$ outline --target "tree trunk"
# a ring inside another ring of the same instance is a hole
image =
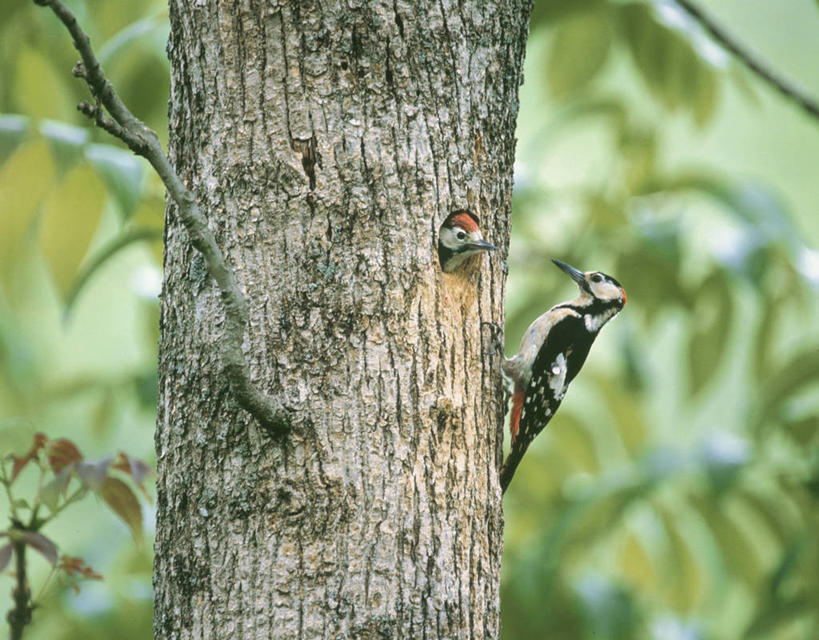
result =
[[[437,3],[379,2],[171,2],[171,68],[171,153],[181,176],[195,192],[249,302],[251,321],[244,342],[256,382],[290,409],[293,433],[271,440],[232,398],[216,354],[223,314],[219,294],[169,207],[163,298],[158,431],[158,511],[155,572],[155,638],[498,638],[502,517],[497,471],[502,443],[498,361],[489,355],[481,321],[503,322],[504,250],[476,261],[461,275],[443,275],[436,258],[437,229],[451,211],[465,207],[478,214],[486,238],[502,248],[507,245],[518,95],[529,5],[505,0],[441,0]]]

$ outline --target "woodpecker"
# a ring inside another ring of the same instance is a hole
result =
[[[465,210],[460,210],[452,213],[445,221],[440,229],[438,247],[438,254],[441,267],[444,272],[451,273],[463,265],[470,257],[485,251],[494,251],[496,247],[483,239],[477,220],[471,213]]]
[[[592,344],[603,326],[622,310],[626,302],[626,294],[619,282],[610,276],[596,271],[582,272],[558,260],[552,261],[578,284],[579,296],[573,300],[556,305],[540,316],[528,327],[522,338],[518,353],[511,358],[503,357],[502,368],[503,374],[513,385],[512,407],[510,421],[512,448],[500,472],[502,491],[506,490],[518,464],[530,443],[543,430],[559,407],[571,382],[575,378],[585,361]]]

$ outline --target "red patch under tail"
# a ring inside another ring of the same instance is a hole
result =
[[[519,429],[519,425],[524,401],[524,392],[520,391],[513,395],[513,404],[510,417],[510,430],[512,442],[514,443]]]

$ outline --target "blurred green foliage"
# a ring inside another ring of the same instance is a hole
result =
[[[604,330],[556,417],[532,446],[506,496],[506,532],[502,594],[503,639],[556,639],[819,638],[819,344],[817,184],[814,173],[819,159],[819,125],[760,82],[707,38],[703,30],[670,2],[572,1],[536,2],[522,90],[507,311],[507,353],[513,353],[526,326],[548,306],[574,295],[574,285],[548,262],[555,256],[583,269],[601,269],[623,282],[629,297],[625,311]],[[759,3],[702,3],[743,39],[819,93],[819,71],[814,64],[819,13],[812,3],[792,1],[765,8]]]
[[[819,550],[816,537],[819,489],[819,304],[819,218],[816,214],[819,126],[747,73],[669,2],[606,0],[536,0],[522,92],[508,300],[507,352],[513,352],[526,325],[545,307],[573,295],[571,283],[548,262],[551,257],[615,275],[630,294],[625,312],[606,328],[556,418],[533,445],[506,497],[506,534],[502,590],[503,636],[508,640],[551,638],[819,638]],[[150,460],[156,396],[157,285],[164,191],[148,168],[105,134],[93,129],[74,109],[86,91],[69,73],[77,57],[60,24],[26,0],[0,3],[0,426],[1,450],[24,450],[34,430],[71,438],[92,456],[123,448]],[[99,515],[99,505],[78,503],[86,512],[48,532],[65,553],[83,557],[106,576],[105,581],[45,594],[30,638],[142,638],[150,636],[150,543],[136,549],[123,526]],[[168,20],[163,2],[75,0],[69,3],[89,32],[110,77],[131,109],[165,138],[168,71],[164,51]],[[702,2],[742,39],[819,95],[819,68],[815,64],[819,11],[809,0],[774,3]],[[0,584],[0,610],[5,611],[11,583]],[[32,561],[33,580],[48,571]]]
[[[106,134],[93,129],[75,107],[88,93],[70,73],[78,57],[63,26],[48,12],[25,0],[0,3],[0,444],[0,454],[26,452],[35,431],[71,439],[92,458],[101,458],[112,450],[124,449],[143,459],[153,460],[153,434],[156,412],[156,355],[164,191],[145,163]],[[59,553],[81,558],[105,576],[101,582],[84,583],[76,595],[70,585],[52,580],[40,600],[26,638],[145,638],[151,635],[151,562],[152,515],[146,511],[146,541],[136,545],[125,524],[110,517],[101,501],[86,500],[71,505],[71,513],[48,524],[42,532],[59,545]],[[169,77],[164,48],[168,33],[166,3],[85,1],[69,2],[90,34],[107,71],[129,106],[165,138]],[[52,567],[37,554],[29,554],[30,582],[35,593],[45,581]],[[0,610],[6,618],[13,583],[7,570],[0,578]],[[22,495],[36,494],[36,478],[23,473],[15,485]],[[132,523],[139,514],[129,514]]]

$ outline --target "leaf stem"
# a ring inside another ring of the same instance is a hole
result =
[[[0,460],[0,476],[1,474],[0,483],[2,483],[10,506],[10,514],[13,521],[18,521],[19,517],[17,513],[15,502],[11,492],[11,483],[8,477],[5,466],[6,462],[5,459]]]

